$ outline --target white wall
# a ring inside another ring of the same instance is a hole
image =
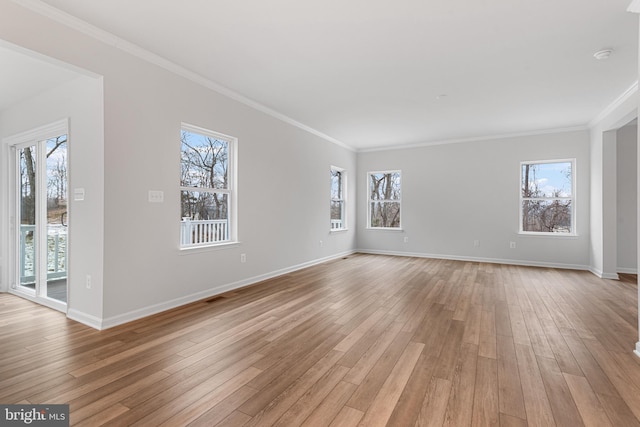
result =
[[[350,252],[354,246],[355,230],[329,235],[329,174],[331,165],[337,165],[351,172],[355,170],[355,153],[340,147],[189,81],[127,55],[114,54],[117,67],[105,67],[105,128],[105,318],[107,323],[115,323],[255,281],[295,267]],[[223,249],[182,251],[178,250],[180,209],[179,188],[179,133],[181,121],[238,138],[238,210],[239,214],[238,233],[240,245]],[[164,190],[164,204],[150,204],[147,200],[148,190]],[[241,253],[246,254],[247,263],[240,263]],[[353,184],[348,192],[353,195],[356,188]]]
[[[591,271],[603,278],[617,278],[617,217],[615,213],[617,206],[615,200],[617,178],[616,171],[615,141],[617,136],[617,130],[637,117],[638,94],[637,90],[618,102],[607,113],[593,124],[590,131],[591,171],[591,181],[590,230],[591,234],[590,249],[590,259]]]
[[[418,148],[361,153],[358,158],[359,206],[366,206],[366,172],[399,168],[402,172],[402,232],[366,229],[366,213],[364,209],[358,211],[358,248],[365,251],[505,262],[535,265],[550,265],[575,268],[587,268],[589,264],[589,136],[587,131],[569,132],[464,143],[437,145]],[[576,158],[575,176],[577,180],[576,213],[577,237],[563,237],[529,236],[519,234],[519,174],[521,161],[549,160]],[[516,242],[516,249],[510,249],[510,241]],[[479,246],[474,248],[474,240],[479,240]]]
[[[143,307],[141,303],[156,304],[225,289],[231,284],[241,284],[259,277],[324,258],[348,252],[353,248],[355,231],[329,235],[329,173],[331,164],[343,167],[350,173],[355,172],[355,154],[241,104],[230,100],[179,77],[155,71],[154,67],[133,60],[130,69],[122,65],[105,88],[106,134],[106,233],[105,258],[116,268],[106,269],[105,310],[107,319]],[[239,152],[239,246],[222,250],[179,251],[179,141],[178,137],[181,121],[237,137]],[[166,203],[159,205],[146,202],[149,189],[164,190]],[[247,263],[240,264],[240,253],[246,253]],[[349,193],[354,195],[355,181],[351,182]],[[140,80],[130,77],[141,72]],[[158,91],[159,86],[171,91]]]
[[[638,103],[635,95],[595,125],[591,132],[571,132],[356,154],[168,71],[27,10],[9,0],[0,0],[0,38],[103,76],[104,147],[99,137],[91,141],[83,155],[73,152],[73,170],[86,178],[73,178],[72,187],[85,186],[95,190],[87,191],[88,203],[73,206],[74,224],[103,223],[104,244],[89,250],[95,235],[73,236],[74,251],[84,252],[71,258],[87,260],[75,276],[93,275],[94,289],[71,291],[71,309],[78,301],[76,317],[96,326],[109,326],[344,253],[357,248],[368,251],[581,268],[607,274],[612,267],[606,249],[617,218],[606,215],[604,201],[611,174],[606,164],[603,133],[629,121]],[[178,251],[179,194],[178,190],[179,126],[182,121],[237,137],[239,142],[239,245],[225,249]],[[578,237],[567,238],[522,236],[518,234],[519,161],[576,157]],[[403,232],[366,230],[366,171],[397,168],[403,171]],[[329,165],[347,168],[350,231],[329,234]],[[151,205],[147,200],[147,190],[164,190],[165,203]],[[72,139],[78,122],[70,112]],[[6,127],[4,118],[0,124],[3,134],[14,132]],[[247,253],[247,262],[241,265],[239,253]],[[95,281],[103,272],[102,289]],[[517,242],[516,249],[509,249],[509,241]],[[102,123],[93,123],[101,133]]]
[[[7,0],[0,0],[0,38],[104,76],[104,271],[101,327],[113,325],[325,259],[351,252],[355,245],[355,229],[340,233],[329,234],[330,165],[346,168],[349,178],[348,211],[355,213],[356,154],[168,71],[26,10]],[[237,137],[239,146],[239,245],[224,249],[179,251],[179,132],[181,121]],[[147,200],[148,190],[164,190],[164,203],[150,204]],[[246,253],[247,263],[240,264],[240,253]],[[93,289],[96,299],[100,300],[99,290]]]
[[[617,161],[617,272],[637,273],[637,169],[637,123],[632,124],[624,126],[617,131],[617,148],[616,153]]]
[[[68,284],[70,296],[68,307],[71,316],[81,316],[84,321],[90,323],[102,317],[102,264],[103,226],[102,119],[102,79],[80,76],[74,80],[49,90],[0,112],[0,139],[52,123],[61,119],[69,119],[69,188],[86,188],[86,201],[76,202],[69,198],[69,219],[70,259]],[[9,170],[8,166],[12,158],[6,145],[0,153],[4,173]],[[0,195],[5,204],[11,190],[8,186],[9,177],[4,174]],[[84,285],[86,274],[92,274],[92,289],[88,291]],[[10,283],[10,268],[5,268],[3,282]],[[6,220],[7,209],[3,209],[3,231],[8,231]],[[9,256],[8,236],[2,241],[4,250]]]

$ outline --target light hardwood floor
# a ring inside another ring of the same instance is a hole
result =
[[[220,425],[337,426],[470,426],[640,426],[640,360],[631,353],[637,340],[637,285],[631,280],[619,281],[601,280],[587,272],[372,255],[353,255],[115,328],[99,332],[69,320],[63,315],[7,294],[0,294],[0,403],[70,403],[72,425],[207,426]]]

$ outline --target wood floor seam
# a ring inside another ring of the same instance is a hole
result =
[[[638,339],[637,307],[638,301],[637,275],[622,275],[620,281],[600,279],[590,272],[448,260],[364,254],[357,254],[319,264],[104,331],[96,331],[68,319],[64,315],[9,294],[0,294],[0,404],[70,404],[70,424],[74,426],[347,426],[497,426],[640,427],[640,360],[632,352]]]

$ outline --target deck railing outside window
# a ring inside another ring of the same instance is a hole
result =
[[[47,280],[67,278],[66,250],[67,244],[67,227],[62,225],[47,225]],[[20,260],[22,260],[20,267],[20,284],[35,283],[34,257],[35,253],[33,237],[35,233],[35,225],[20,225]]]
[[[342,220],[338,219],[332,219],[331,222],[331,230],[342,229],[343,227],[343,225]]]
[[[217,243],[229,240],[228,220],[224,219],[220,220],[192,220],[188,218],[183,218],[181,224],[181,244],[183,247],[196,244],[211,243]]]

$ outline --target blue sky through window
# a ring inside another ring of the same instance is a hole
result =
[[[533,191],[537,190],[536,197],[571,197],[572,193],[572,162],[556,162],[554,163],[537,163],[529,164],[529,188]],[[528,164],[522,164],[522,175],[523,185],[526,178],[525,169]]]

